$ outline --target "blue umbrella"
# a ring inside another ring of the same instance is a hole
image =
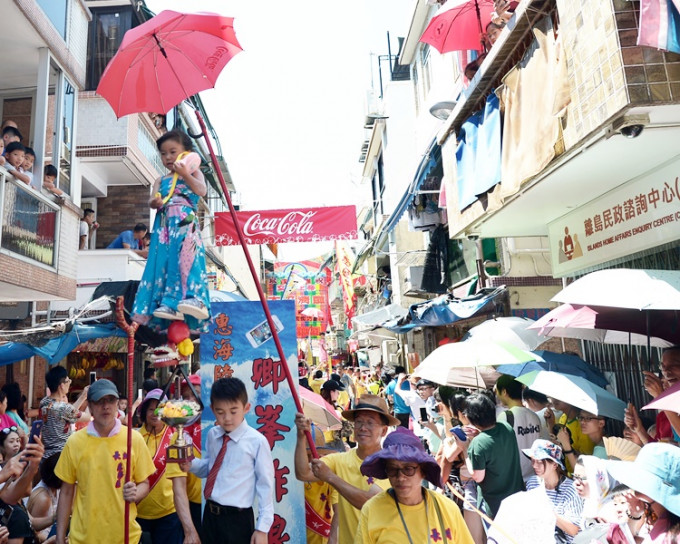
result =
[[[533,390],[544,394],[596,415],[623,421],[626,403],[608,391],[596,385],[581,377],[541,370],[519,376],[517,380],[526,385]]]
[[[605,387],[609,384],[606,378],[599,369],[577,356],[563,353],[559,353],[543,350],[536,350],[532,352],[542,357],[543,361],[533,361],[521,364],[512,364],[500,365],[495,369],[500,373],[517,377],[533,371],[544,370],[558,372],[575,376],[579,376],[601,387]]]

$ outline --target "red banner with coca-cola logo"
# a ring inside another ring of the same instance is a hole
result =
[[[252,245],[291,242],[309,242],[357,239],[357,227],[355,206],[337,206],[333,207],[255,211],[240,211],[236,212],[247,243]],[[229,212],[217,212],[215,216],[215,245],[239,245],[238,234]]]

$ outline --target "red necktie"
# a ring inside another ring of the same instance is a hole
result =
[[[223,462],[226,452],[227,444],[230,439],[228,435],[224,433],[222,446],[210,471],[207,478],[204,490],[204,495],[207,500],[210,499],[217,477],[220,468]]]

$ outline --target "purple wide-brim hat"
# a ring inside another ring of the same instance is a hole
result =
[[[381,450],[367,457],[363,462],[360,469],[363,475],[379,479],[387,479],[386,469],[386,460],[394,460],[402,462],[411,462],[419,464],[426,480],[438,487],[442,488],[441,470],[434,458],[426,452],[419,438],[414,435],[411,431],[399,426],[395,431],[391,432],[385,439]]]

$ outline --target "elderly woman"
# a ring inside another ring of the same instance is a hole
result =
[[[579,532],[583,503],[576,490],[572,480],[566,477],[564,464],[562,460],[562,449],[552,442],[542,439],[536,439],[531,448],[522,450],[524,454],[531,459],[533,469],[536,475],[529,478],[526,483],[527,491],[544,485],[547,496],[553,504],[556,516],[555,541],[559,544],[571,543],[575,535]]]
[[[440,469],[433,457],[426,453],[419,439],[410,430],[400,427],[385,438],[382,449],[364,460],[360,470],[365,476],[381,479],[388,478],[392,487],[378,494],[365,503],[362,509],[354,544],[378,543],[385,544],[415,544],[430,542],[473,544],[472,538],[464,523],[457,505],[443,495],[428,490],[421,484],[424,479],[436,486],[441,486]]]

